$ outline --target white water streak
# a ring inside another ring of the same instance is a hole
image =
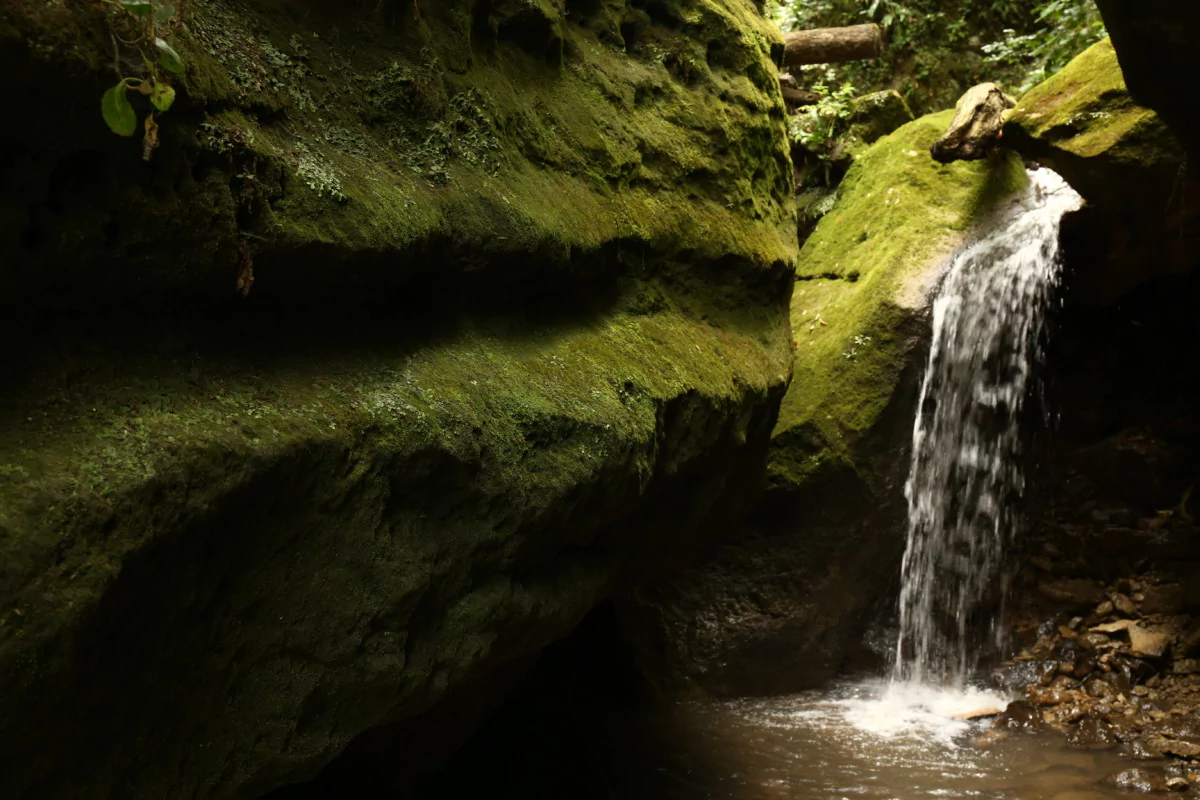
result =
[[[910,475],[907,483],[908,537],[902,568],[900,622],[893,681],[961,685],[975,665],[969,635],[969,617],[987,601],[996,602],[1001,558],[1015,526],[1013,502],[1024,490],[1019,422],[1041,352],[1045,316],[1060,278],[1059,232],[1062,216],[1080,205],[1080,197],[1057,175],[1047,170],[1031,171],[1029,188],[993,231],[956,255],[933,307],[933,334],[913,435]]]

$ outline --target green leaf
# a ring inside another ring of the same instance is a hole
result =
[[[121,6],[126,10],[138,16],[145,16],[149,14],[153,11],[152,3],[148,0],[118,0]]]
[[[159,53],[158,63],[165,69],[173,73],[182,74],[186,68],[177,52],[162,38],[155,38],[155,45]]]
[[[123,136],[133,136],[137,126],[137,119],[134,110],[127,97],[125,83],[122,81],[104,93],[102,100],[102,114],[106,123],[114,133]]]
[[[176,12],[175,7],[169,4],[156,6],[155,13],[155,19],[157,23],[165,25],[173,18]]]
[[[172,105],[175,99],[176,93],[173,87],[167,84],[161,83],[155,83],[152,89],[150,96],[151,102],[156,109],[161,112],[166,112]]]

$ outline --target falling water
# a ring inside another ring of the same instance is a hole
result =
[[[1031,172],[1029,188],[992,231],[956,255],[933,307],[932,342],[914,427],[910,475],[906,488],[908,503],[908,539],[902,567],[900,622],[893,681],[961,685],[975,663],[969,635],[972,613],[1002,598],[999,575],[1003,552],[1014,527],[1013,501],[1024,491],[1019,422],[1040,352],[1045,317],[1060,277],[1059,232],[1062,216],[1079,205],[1080,197],[1056,174],[1045,169]]]

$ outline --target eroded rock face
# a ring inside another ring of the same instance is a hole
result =
[[[563,635],[619,584],[641,580],[672,550],[698,546],[753,489],[790,367],[787,312],[795,226],[781,101],[770,54],[776,34],[753,4],[738,1],[363,4],[194,1],[173,41],[189,68],[148,163],[139,144],[106,131],[98,107],[113,62],[105,12],[84,4],[8,4],[0,15],[5,101],[30,113],[1,133],[0,275],[7,340],[0,405],[0,792],[6,797],[249,797],[310,776],[366,728],[414,716]]]
[[[640,590],[626,617],[634,639],[641,641],[649,671],[665,685],[722,694],[782,693],[816,685],[865,653],[859,644],[871,613],[892,598],[904,541],[905,506],[901,492],[927,325],[924,313],[931,289],[958,246],[994,203],[1024,185],[1026,174],[1020,159],[1009,153],[981,162],[939,165],[929,157],[929,148],[950,123],[952,111],[918,119],[881,140],[857,161],[839,189],[840,199],[803,246],[791,305],[796,354],[794,374],[773,435],[768,465],[769,495],[751,533],[741,542],[723,548],[710,563],[669,582]]]

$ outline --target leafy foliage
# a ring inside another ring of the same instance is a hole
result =
[[[820,184],[828,184],[831,178],[830,163],[840,150],[840,138],[846,131],[853,112],[852,101],[856,94],[854,84],[846,83],[833,91],[823,82],[818,82],[812,90],[822,97],[816,104],[804,108],[790,117],[788,129],[789,138],[821,163],[822,171]]]
[[[137,131],[137,113],[129,98],[131,91],[147,97],[151,108],[144,121],[143,156],[148,161],[159,143],[156,116],[169,110],[175,101],[176,91],[164,73],[183,74],[186,70],[183,60],[166,39],[178,24],[177,8],[162,0],[106,0],[110,13],[108,18],[112,40],[119,51],[114,54],[119,74],[119,81],[104,93],[101,103],[101,112],[106,125],[119,136],[132,137]],[[123,74],[123,55],[131,56],[135,51],[140,60],[134,66],[142,74],[131,77]]]
[[[802,69],[805,73],[817,72],[830,85],[850,83],[867,90],[897,89],[917,114],[950,107],[967,88],[982,81],[991,80],[1014,92],[1047,76],[1105,34],[1093,0],[771,0],[773,15],[786,30],[857,24],[873,20],[883,28],[889,46],[883,60]]]
[[[845,122],[850,118],[852,110],[851,101],[856,96],[856,88],[847,82],[835,91],[831,91],[825,83],[821,82],[813,86],[813,91],[822,97],[817,104],[805,108],[799,113],[792,116],[789,125],[789,132],[792,140],[812,150],[819,150],[837,138]]]
[[[1063,68],[1073,57],[1106,35],[1103,21],[1093,3],[1076,0],[1052,0],[1037,9],[1037,22],[1041,27],[1030,33],[1020,34],[1012,28],[1004,30],[1004,37],[999,41],[983,45],[982,49],[988,62],[1004,66],[1027,70],[1025,80],[1019,88],[1024,91]]]

